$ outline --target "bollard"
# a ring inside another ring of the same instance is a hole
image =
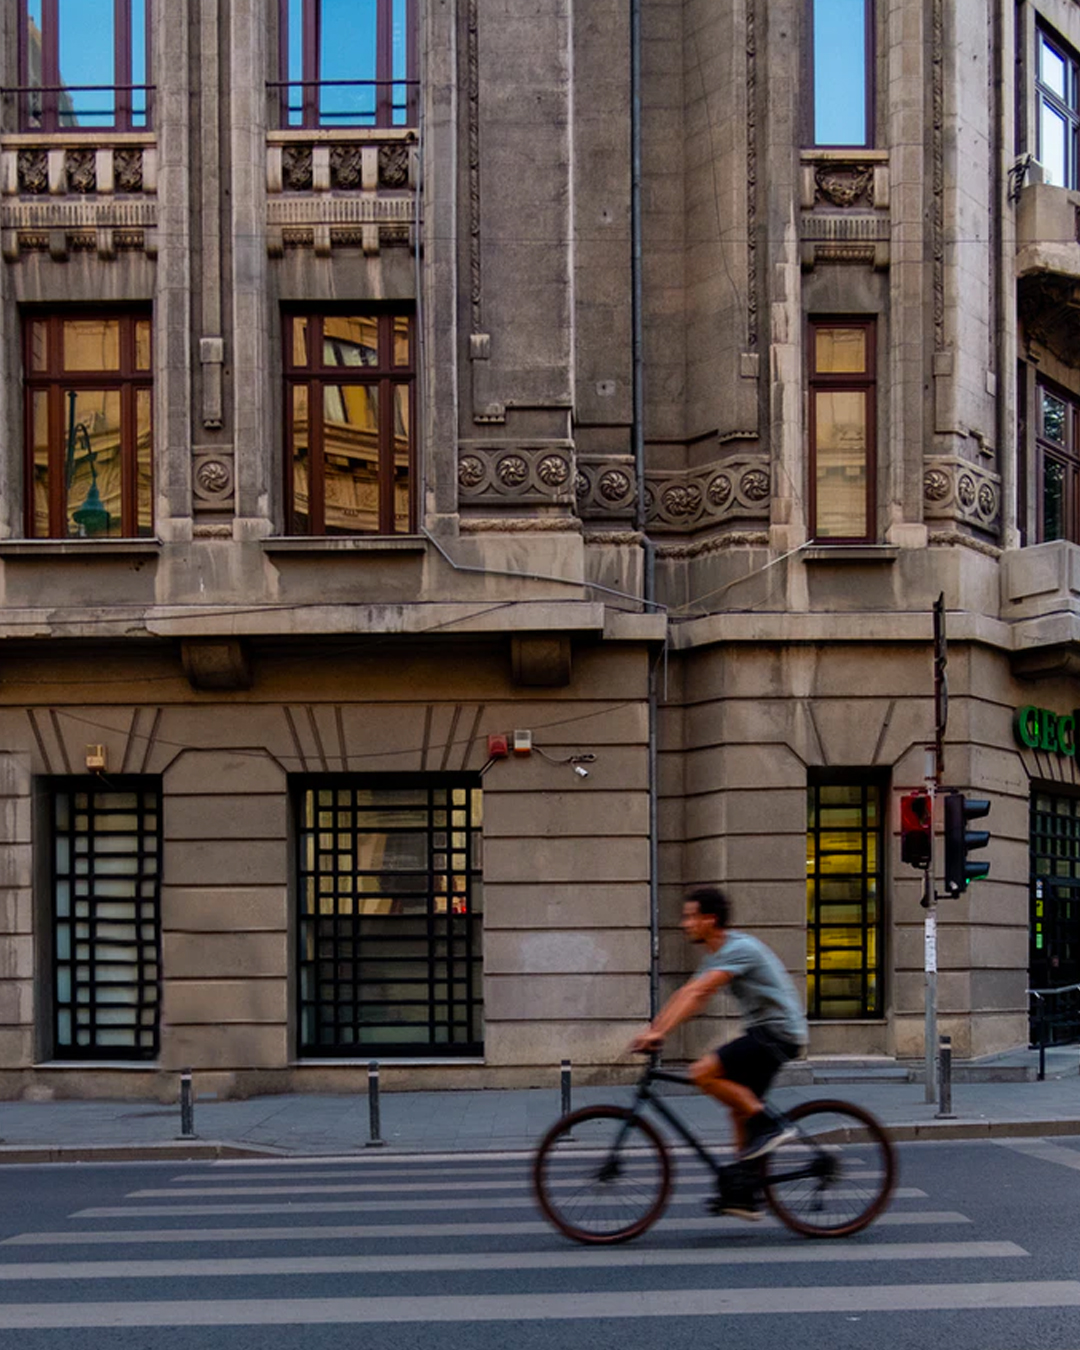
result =
[[[383,1146],[385,1142],[380,1133],[379,1069],[378,1061],[370,1061],[368,1067],[369,1127],[369,1138],[364,1147],[372,1147]]]
[[[572,1072],[570,1059],[563,1059],[561,1063],[561,1114],[565,1116],[571,1112],[571,1076]]]
[[[186,1068],[181,1071],[180,1088],[181,1133],[177,1138],[184,1139],[192,1139],[196,1137],[194,1131],[194,1105],[192,1081],[192,1072],[190,1068]]]
[[[951,1036],[941,1035],[939,1045],[939,1109],[936,1114],[937,1119],[954,1119],[951,1098]]]

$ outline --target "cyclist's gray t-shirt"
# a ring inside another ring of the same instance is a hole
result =
[[[737,1003],[746,1028],[759,1027],[786,1041],[802,1045],[808,1041],[807,1023],[795,987],[779,959],[771,949],[754,937],[736,930],[728,930],[724,943],[717,951],[706,955],[697,972],[700,976],[717,971],[730,973],[732,978],[728,986]]]

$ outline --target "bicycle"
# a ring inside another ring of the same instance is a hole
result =
[[[725,1184],[760,1186],[772,1211],[788,1228],[804,1236],[846,1238],[868,1226],[886,1207],[895,1182],[896,1161],[892,1143],[880,1123],[867,1111],[846,1102],[823,1099],[800,1103],[785,1114],[798,1133],[793,1140],[750,1164],[724,1164],[707,1149],[652,1086],[659,1081],[688,1085],[685,1075],[659,1069],[659,1056],[652,1055],[637,1085],[633,1107],[595,1106],[573,1111],[555,1123],[539,1143],[533,1165],[533,1191],[544,1216],[568,1238],[587,1244],[616,1244],[640,1236],[660,1218],[670,1197],[673,1168],[672,1152],[657,1128],[640,1113],[649,1105],[711,1170],[717,1185],[716,1209]]]

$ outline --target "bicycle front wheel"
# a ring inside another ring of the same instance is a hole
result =
[[[807,1236],[846,1237],[868,1226],[886,1207],[895,1182],[896,1164],[894,1149],[883,1127],[868,1111],[843,1101],[824,1100],[801,1103],[786,1113],[789,1120],[796,1126],[799,1134],[764,1159],[764,1188],[769,1204],[781,1221],[794,1231]]]
[[[564,1235],[583,1244],[611,1244],[623,1242],[640,1235],[658,1219],[667,1202],[671,1183],[671,1165],[667,1148],[654,1126],[628,1109],[601,1106],[581,1109],[562,1118],[551,1128],[538,1147],[533,1169],[534,1193],[542,1213]]]

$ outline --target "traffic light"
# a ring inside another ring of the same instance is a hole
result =
[[[932,839],[932,822],[931,799],[926,791],[914,791],[900,797],[901,861],[921,869],[926,869],[930,863]]]
[[[985,878],[991,869],[988,861],[970,861],[968,855],[972,850],[985,847],[991,838],[988,831],[968,829],[968,822],[989,815],[990,803],[987,799],[968,798],[957,792],[951,792],[945,797],[945,883],[947,891],[954,897],[963,893],[971,881]]]

